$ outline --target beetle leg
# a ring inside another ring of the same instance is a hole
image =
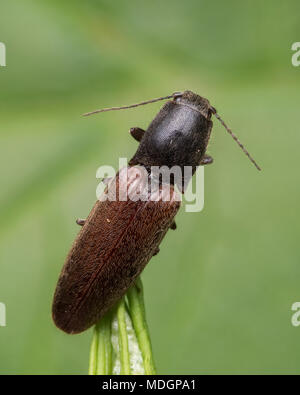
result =
[[[207,155],[205,155],[202,160],[201,159],[200,165],[205,165],[213,163],[213,158],[211,156]]]
[[[132,128],[129,131],[132,136],[136,141],[140,142],[145,132],[143,129],[136,127]]]
[[[153,255],[154,256],[158,254],[160,250],[158,246]]]
[[[82,219],[77,219],[76,222],[78,225],[83,226],[84,225],[86,220]]]
[[[174,219],[170,226],[170,229],[175,230],[177,227],[175,220]]]

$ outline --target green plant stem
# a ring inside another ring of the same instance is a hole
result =
[[[139,374],[153,375],[156,374],[153,358],[150,338],[146,321],[144,299],[142,282],[139,278],[135,284],[127,292],[127,293],[118,304],[95,325],[91,347],[90,356],[89,375],[95,375],[124,374],[122,375]]]
[[[130,375],[131,373],[130,362],[130,357],[128,343],[127,329],[126,320],[126,313],[125,298],[122,298],[122,299],[119,304],[117,310],[118,325],[119,333],[119,346],[121,366],[121,372],[119,372],[123,375]]]
[[[91,347],[90,351],[89,368],[88,374],[91,375],[95,375],[97,370],[98,349],[99,339],[99,337],[95,326],[93,335]]]
[[[138,278],[134,286],[129,289],[127,293],[130,314],[139,345],[142,354],[145,372],[146,375],[152,375],[156,374],[156,371],[153,358],[151,342],[148,328],[146,320],[144,300],[143,287],[141,280]]]
[[[95,325],[91,348],[90,355],[89,375],[107,375],[112,374],[112,356],[111,333],[111,314],[107,314],[106,316],[102,318],[97,325]]]

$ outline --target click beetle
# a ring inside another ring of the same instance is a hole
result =
[[[67,257],[58,281],[54,297],[52,310],[54,323],[65,332],[73,334],[82,332],[92,326],[113,307],[133,284],[153,255],[157,254],[161,242],[168,230],[176,227],[174,219],[180,207],[180,193],[176,191],[177,182],[173,179],[167,184],[157,180],[155,191],[148,187],[152,176],[151,167],[155,166],[178,167],[183,170],[185,166],[191,166],[193,175],[198,166],[212,163],[212,159],[206,152],[213,124],[211,118],[213,114],[231,135],[256,167],[261,169],[220,117],[208,100],[190,91],[186,91],[124,107],[116,107],[94,111],[84,115],[89,115],[100,112],[130,108],[170,98],[155,117],[146,131],[136,127],[129,130],[131,134],[139,143],[138,149],[130,161],[128,168],[122,168],[113,180],[103,180],[108,184],[104,193],[105,198],[97,201],[86,220],[76,220],[81,229],[75,240]],[[137,191],[143,195],[143,200],[120,199],[120,192]],[[184,179],[183,192],[189,179]],[[110,199],[117,189],[114,199]]]

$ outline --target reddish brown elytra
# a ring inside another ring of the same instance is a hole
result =
[[[170,189],[162,185],[157,192],[156,202],[148,192],[148,184],[142,186],[148,197],[146,201],[120,201],[118,191],[121,183],[121,190],[125,188],[139,188],[138,177],[134,179],[131,175],[136,177],[138,170],[135,166],[128,169],[128,181],[122,177],[122,170],[108,186],[108,194],[117,191],[117,201],[97,201],[95,205],[74,242],[67,258],[58,282],[53,303],[53,318],[56,325],[67,333],[78,333],[87,329],[98,321],[127,291],[153,255],[157,253],[159,244],[172,224],[175,216],[180,206],[180,199],[172,186],[170,201],[163,201],[164,193]]]

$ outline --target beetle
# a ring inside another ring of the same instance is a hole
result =
[[[67,257],[59,278],[55,292],[52,309],[53,320],[57,327],[70,334],[80,333],[93,325],[105,315],[120,299],[133,284],[153,255],[158,253],[160,244],[168,230],[177,228],[174,219],[180,207],[180,193],[176,191],[177,180],[170,178],[169,183],[156,179],[156,189],[148,188],[153,176],[151,170],[152,166],[178,167],[183,170],[185,166],[191,166],[193,175],[198,166],[210,164],[213,160],[206,152],[213,124],[211,118],[214,114],[231,135],[256,167],[261,169],[220,117],[215,108],[211,106],[208,100],[190,91],[181,93],[177,92],[171,95],[123,107],[114,107],[95,111],[83,115],[89,115],[100,112],[130,108],[166,99],[172,99],[167,101],[153,120],[146,131],[136,127],[130,129],[130,133],[139,143],[137,150],[129,163],[129,167],[121,169],[113,180],[103,180],[107,185],[102,199],[97,201],[86,220],[76,220],[81,229],[75,240]],[[120,199],[120,194],[130,190],[143,195],[143,200]],[[190,179],[183,179],[182,193]]]

